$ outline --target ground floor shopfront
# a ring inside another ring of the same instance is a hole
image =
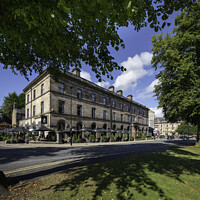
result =
[[[138,132],[144,133],[143,134],[148,136],[148,125],[142,124],[135,122],[126,122],[114,121],[98,119],[93,119],[84,117],[70,116],[62,116],[55,114],[47,114],[45,119],[46,119],[45,123],[43,122],[41,117],[29,119],[20,121],[20,126],[24,126],[28,129],[36,129],[41,126],[45,126],[53,130],[57,133],[57,140],[67,142],[73,137],[81,140],[82,141],[88,141],[90,135],[94,135],[95,141],[100,141],[102,137],[103,137],[109,140],[111,136],[116,140],[120,140],[125,137],[127,141],[131,137],[135,137]],[[62,132],[62,131],[68,129],[66,128],[73,127],[73,131]],[[47,136],[49,132],[45,132],[45,136]]]

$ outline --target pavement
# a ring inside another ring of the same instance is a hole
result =
[[[126,141],[108,142],[103,142],[85,143],[73,143],[72,146],[68,143],[59,144],[55,142],[51,142],[39,141],[33,143],[25,144],[27,143],[6,144],[2,141],[0,141],[0,146],[8,147],[13,148],[29,148],[46,147],[54,147],[58,148],[69,147],[71,148],[76,147],[84,147],[97,146],[114,145],[123,145],[132,144],[143,143],[150,142],[161,141],[161,139],[157,139],[155,140],[146,140],[130,141]]]

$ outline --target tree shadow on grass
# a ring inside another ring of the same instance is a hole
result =
[[[155,193],[157,193],[158,197],[170,200],[171,198],[167,196],[164,192],[161,187],[159,187],[155,181],[148,175],[148,171],[172,177],[181,182],[182,182],[180,175],[184,172],[191,174],[195,173],[200,174],[200,160],[195,159],[196,154],[191,153],[187,151],[179,149],[180,150],[172,150],[177,154],[182,156],[178,157],[168,151],[164,153],[157,153],[155,154],[130,157],[125,159],[119,159],[111,162],[107,162],[86,167],[84,169],[80,169],[72,174],[72,178],[63,181],[59,184],[53,185],[50,187],[43,190],[53,189],[56,193],[56,191],[64,191],[68,187],[72,192],[71,198],[75,198],[78,193],[79,193],[81,188],[89,179],[95,182],[95,190],[92,197],[93,200],[97,199],[101,197],[105,191],[109,191],[112,184],[115,184],[117,191],[116,197],[123,200],[128,199],[135,199],[134,194],[135,192],[139,193],[144,196],[148,196],[147,191],[151,190]],[[190,157],[194,157],[194,159],[185,157],[181,155],[189,155]],[[123,195],[126,191],[126,197]]]

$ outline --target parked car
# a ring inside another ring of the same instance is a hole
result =
[[[173,135],[169,135],[168,137],[167,135],[167,139],[174,139],[174,136]]]

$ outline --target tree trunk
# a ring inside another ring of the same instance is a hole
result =
[[[200,144],[200,122],[198,122],[198,127],[196,140],[196,144]]]

